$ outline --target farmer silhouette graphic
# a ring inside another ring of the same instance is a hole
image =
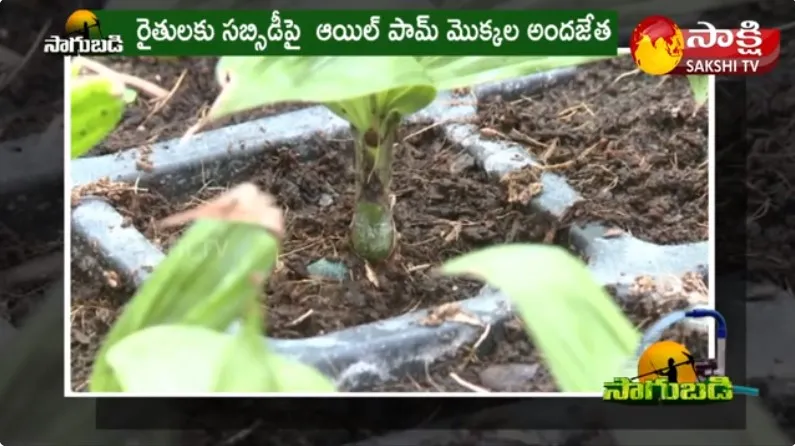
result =
[[[643,353],[638,360],[637,376],[632,380],[636,379],[640,382],[653,381],[659,378],[666,378],[671,383],[694,383],[698,381],[694,365],[695,360],[685,346],[674,341],[667,340],[652,344]]]
[[[674,358],[669,357],[667,370],[663,373],[667,378],[669,382],[674,383],[678,382],[678,373],[676,365]]]

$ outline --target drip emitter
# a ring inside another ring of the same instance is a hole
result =
[[[704,318],[711,318],[715,320],[716,330],[716,342],[715,359],[707,359],[696,361],[694,367],[699,380],[711,376],[725,376],[726,366],[726,356],[727,326],[726,321],[722,314],[716,310],[703,308],[692,308],[687,310],[679,310],[666,314],[645,331],[635,355],[635,364],[646,349],[654,343],[659,341],[665,331],[674,325],[687,319]],[[732,389],[734,393],[744,395],[759,396],[759,389],[751,387],[734,385]]]

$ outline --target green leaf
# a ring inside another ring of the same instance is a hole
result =
[[[108,351],[107,360],[119,383],[122,391],[132,393],[168,394],[221,392],[238,393],[297,392],[336,392],[335,388],[325,376],[308,366],[290,359],[268,354],[262,339],[258,334],[245,329],[236,335],[227,334],[196,326],[162,325],[143,329],[121,340]]]
[[[423,66],[427,75],[438,90],[447,90],[502,80],[509,78],[531,75],[540,72],[581,65],[614,57],[612,56],[470,56],[465,57],[439,56],[417,57],[419,64]]]
[[[413,57],[302,57],[298,56],[280,57],[249,57],[230,56],[221,58],[216,67],[216,76],[223,89],[207,116],[214,119],[230,114],[278,102],[308,102],[333,103],[355,100],[363,100],[367,96],[394,90],[417,88],[419,93],[425,100],[423,107],[435,97],[435,89],[423,69]],[[400,107],[405,110],[410,109],[405,104],[414,102],[414,108],[424,100],[412,98]],[[383,98],[384,106],[399,107],[390,102],[400,102]]]
[[[709,83],[709,77],[705,75],[691,75],[687,76],[696,106],[697,109],[704,105],[708,99]]]
[[[219,375],[213,389],[217,392],[270,392],[277,391],[270,373],[268,360],[269,356],[261,334],[263,330],[260,313],[257,302],[251,302],[241,329],[232,339],[225,353]]]
[[[477,57],[385,57],[243,57],[231,56],[221,58],[216,68],[216,75],[223,89],[209,113],[210,119],[277,102],[291,101],[318,102],[327,104],[331,110],[361,129],[365,129],[393,111],[405,116],[426,107],[435,97],[436,91],[471,85],[602,60],[610,57],[568,57]]]
[[[216,387],[217,392],[252,392],[252,389],[266,389],[258,391],[269,392],[336,392],[335,386],[324,375],[307,365],[269,353],[266,349],[261,334],[263,330],[262,317],[258,303],[253,302],[246,315],[242,329],[234,338],[226,354]]]
[[[436,90],[425,86],[412,86],[414,87],[398,88],[366,96],[337,102],[324,103],[330,110],[355,127],[363,131],[376,127],[380,124],[384,124],[388,121],[387,117],[394,113],[403,117],[422,109],[432,102],[436,94]]]
[[[87,152],[115,129],[121,119],[124,108],[124,85],[115,81],[101,76],[83,76],[74,79],[71,88],[71,157],[76,158]]]
[[[137,92],[133,89],[125,88],[124,94],[123,95],[123,99],[125,103],[126,104],[130,104],[134,102],[136,100],[137,96]]]
[[[560,247],[546,245],[512,244],[492,247],[466,254],[447,262],[441,269],[446,274],[475,276],[502,290],[511,298],[562,391],[567,392],[600,392],[605,382],[614,378],[633,355],[641,336],[608,293],[593,279],[586,265]]]
[[[336,392],[336,388],[328,378],[312,367],[289,358],[272,354],[268,356],[269,371],[271,371],[276,391],[288,393],[319,393]]]
[[[201,220],[193,223],[137,292],[113,326],[103,342],[93,368],[90,386],[91,392],[112,392],[121,390],[106,362],[105,354],[115,343],[144,328],[166,324],[193,325],[217,331],[223,331],[242,316],[250,303],[256,301],[261,291],[260,287],[252,277],[267,276],[275,263],[278,253],[278,239],[261,227],[247,224],[212,220]]]
[[[162,325],[144,329],[124,338],[113,346],[107,353],[107,361],[119,382],[121,391],[133,393],[169,394],[211,392],[214,388],[219,371],[223,365],[224,356],[232,340],[231,336],[198,326]]]

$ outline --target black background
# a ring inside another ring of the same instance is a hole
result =
[[[654,407],[640,409],[583,399],[536,399],[522,402],[514,399],[393,399],[255,400],[117,400],[68,399],[63,398],[63,282],[57,283],[32,317],[24,323],[14,338],[2,343],[3,352],[0,371],[0,442],[7,445],[30,444],[88,445],[93,444],[264,444],[312,440],[312,444],[342,444],[385,431],[415,427],[447,429],[462,441],[444,444],[472,444],[492,429],[565,429],[572,444],[580,444],[598,429],[688,427],[744,429],[744,423],[733,409],[743,404],[744,397],[726,405],[669,409]],[[749,109],[746,89],[753,92],[755,103],[771,103],[785,97],[784,113],[795,114],[791,76],[781,70],[755,80],[720,81],[717,90],[717,213],[717,284],[718,307],[728,319],[731,332],[728,375],[742,385],[745,367],[745,278],[771,275],[746,269],[746,233],[746,158],[748,150],[759,138],[780,139],[776,142],[784,152],[792,145],[782,120],[770,119],[769,113],[781,113],[781,107]],[[744,19],[757,19],[764,27],[795,21],[795,5],[791,2],[751,3],[706,13],[715,3],[693,1],[662,3],[592,1],[586,7],[619,8],[624,29],[631,29],[637,19],[652,14],[669,14],[685,26],[701,16],[717,24],[735,25]],[[1,115],[42,106],[44,99],[62,98],[62,58],[34,54],[15,81],[0,92]],[[0,3],[0,28],[11,31],[0,35],[0,44],[12,46],[15,41],[29,41],[50,17],[54,34],[58,33],[67,15],[78,6],[97,7],[89,3],[5,0]],[[30,195],[62,200],[62,177],[31,187]],[[37,203],[31,199],[30,208],[0,209],[0,221],[10,225],[25,220]],[[785,400],[773,406],[785,427],[791,427],[791,412]],[[28,229],[48,237],[60,220],[55,218]],[[253,8],[261,4],[217,2],[194,2],[213,9],[234,6]],[[568,2],[528,2],[516,2],[513,7],[567,7]],[[349,2],[337,4],[370,8],[396,8],[375,1],[355,6]],[[117,2],[115,6],[146,8],[148,0],[138,0],[135,5]],[[506,6],[489,3],[475,5],[471,2],[463,6],[484,9]],[[36,117],[49,122],[53,110],[41,110]],[[0,138],[9,140],[23,136],[6,130]],[[62,159],[61,149],[41,154]],[[776,275],[782,282],[791,271],[791,267]],[[0,152],[0,162],[15,154],[11,151]],[[791,32],[782,35],[782,46],[795,35]],[[746,126],[768,130],[750,135]],[[419,8],[428,6],[406,1],[404,7]],[[171,429],[172,433],[140,431],[144,429]],[[4,202],[9,191],[0,191],[0,205]],[[2,120],[4,130],[18,125]],[[781,175],[791,179],[794,173],[781,169]],[[169,7],[175,2],[159,1],[159,7]],[[97,430],[97,425],[125,430]],[[785,58],[793,58],[793,50],[781,54]],[[295,3],[293,7],[321,6]],[[177,429],[190,429],[194,432],[172,432]]]

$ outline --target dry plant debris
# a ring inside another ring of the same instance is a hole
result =
[[[509,202],[524,205],[529,204],[532,199],[540,194],[543,190],[543,185],[540,178],[540,170],[534,166],[527,166],[521,169],[513,171],[503,176],[501,183],[506,187],[508,200]]]
[[[452,302],[441,305],[428,311],[427,316],[419,322],[425,326],[438,326],[445,322],[457,322],[475,326],[484,326],[483,322],[476,316],[469,313],[463,310],[458,303]]]

